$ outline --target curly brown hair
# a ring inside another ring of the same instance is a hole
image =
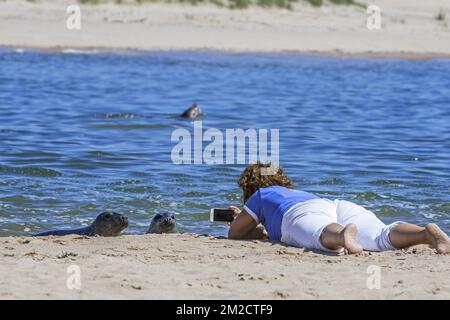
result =
[[[261,188],[262,188],[274,185],[281,186],[289,188],[294,188],[294,184],[284,173],[282,168],[280,167],[277,168],[275,173],[270,175],[265,175],[261,174],[261,168],[270,168],[272,163],[264,163],[257,162],[257,163],[248,165],[244,170],[240,176],[238,180],[238,185],[242,188],[243,192],[243,200],[245,204],[250,197],[250,196]]]

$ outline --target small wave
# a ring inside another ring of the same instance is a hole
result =
[[[51,169],[38,167],[18,167],[0,166],[0,173],[9,174],[23,175],[28,176],[52,177],[55,177],[62,176],[62,173],[59,172]]]
[[[204,197],[211,196],[214,194],[204,192],[192,191],[191,192],[187,192],[181,195],[184,197]]]
[[[330,179],[321,180],[321,181],[316,184],[320,185],[345,185],[347,184],[345,180],[337,178],[328,178]]]
[[[40,206],[57,206],[61,204],[61,203],[57,198],[44,196],[38,196],[30,194],[25,195],[16,195],[8,196],[0,198],[0,202],[3,202],[9,204],[21,206],[24,205],[28,206],[22,209],[25,213],[30,210],[36,210]],[[0,207],[4,207],[1,204]],[[11,207],[6,207],[9,208]]]
[[[157,189],[156,187],[150,186],[140,186],[136,187],[117,187],[112,189],[115,191],[127,193],[136,193],[138,194],[155,192]]]
[[[431,206],[430,208],[433,212],[450,213],[450,203],[442,203],[440,204],[436,204]]]
[[[171,177],[172,178],[171,181],[181,183],[186,182],[190,182],[194,180],[192,177],[186,174],[174,172],[169,172],[164,175]],[[188,184],[184,186],[191,186],[191,184]]]
[[[434,220],[438,220],[439,217],[440,219],[440,215],[438,214],[428,213],[424,213],[421,215],[427,219]]]
[[[19,195],[17,196],[9,196],[0,198],[1,203],[2,202],[6,202],[10,204],[19,205],[31,204],[32,202],[32,200],[27,197]]]
[[[66,215],[75,216],[79,215],[83,212],[77,209],[66,209],[68,210],[64,210],[57,213],[57,215],[62,216],[68,216]]]
[[[210,206],[209,205],[195,202],[196,203],[186,201],[185,202],[171,203],[171,207],[183,208],[187,208],[205,210],[209,210],[210,208]]]
[[[332,198],[334,199],[342,197],[342,192],[333,191],[329,190],[320,190],[306,189],[308,190],[303,190],[305,191],[314,194],[323,198]]]
[[[403,184],[399,181],[395,180],[379,179],[379,180],[370,181],[369,183],[371,184],[378,185],[401,185]]]
[[[377,215],[391,217],[403,216],[407,216],[411,214],[410,213],[406,211],[402,210],[400,210],[396,207],[388,205],[383,205],[385,206],[381,206],[375,210],[374,210]]]
[[[232,201],[240,201],[238,202],[242,201],[242,198],[241,193],[233,192],[226,194],[225,197],[227,200]]]
[[[141,180],[129,179],[123,179],[125,180],[116,181],[105,183],[106,186],[115,186],[132,185],[141,184],[142,182]]]
[[[237,168],[233,166],[229,165],[220,165],[216,166],[213,166],[207,167],[207,170],[213,172],[217,172],[222,173],[220,172],[229,173],[240,172],[240,168]]]
[[[109,152],[102,151],[98,151],[93,150],[89,151],[86,151],[86,155],[90,156],[90,157],[92,156],[96,158],[103,157],[110,157],[114,156],[114,154]]]
[[[384,195],[378,194],[374,192],[363,192],[361,193],[357,193],[355,194],[357,199],[368,200],[379,200],[388,199],[391,197]]]
[[[94,203],[86,203],[80,206],[80,210],[87,211],[93,211],[98,210],[99,207],[100,206]]]
[[[144,116],[138,114],[132,113],[112,113],[108,114],[105,114],[101,117],[103,117],[107,119],[133,119],[144,118]]]
[[[100,129],[107,129],[111,130],[112,129],[123,130],[152,129],[162,129],[170,127],[168,126],[170,125],[156,124],[145,124],[125,125],[121,125],[118,124],[114,125],[95,125],[91,126],[91,128]]]
[[[160,203],[157,201],[150,201],[146,198],[132,198],[134,199],[130,199],[122,201],[122,205],[130,206],[136,208],[146,208],[146,210],[152,211],[160,206]],[[132,209],[129,213],[131,213]]]

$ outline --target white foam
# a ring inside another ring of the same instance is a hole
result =
[[[422,214],[425,218],[429,219],[434,220],[438,218],[439,217],[441,216],[438,214],[428,213],[424,213]]]
[[[96,50],[82,50],[67,48],[69,49],[65,49],[61,50],[61,53],[68,54],[96,54],[99,52]]]

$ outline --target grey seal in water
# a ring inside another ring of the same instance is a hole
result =
[[[192,119],[196,118],[200,115],[201,111],[200,106],[196,103],[194,103],[191,107],[184,111],[180,116],[183,118]]]
[[[104,212],[99,214],[93,223],[87,227],[77,229],[57,230],[53,230],[40,233],[32,235],[35,237],[53,235],[60,236],[74,234],[89,236],[93,236],[97,235],[102,236],[116,236],[120,234],[120,232],[128,226],[128,218],[120,214],[113,212]]]
[[[151,223],[147,232],[145,233],[156,233],[160,234],[165,233],[176,233],[177,231],[176,220],[174,214],[165,213],[163,214],[157,214],[152,218]]]

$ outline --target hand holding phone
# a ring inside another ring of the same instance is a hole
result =
[[[234,209],[230,208],[226,209],[216,208],[212,208],[210,212],[210,221],[213,222],[232,222],[234,219],[237,213]]]

